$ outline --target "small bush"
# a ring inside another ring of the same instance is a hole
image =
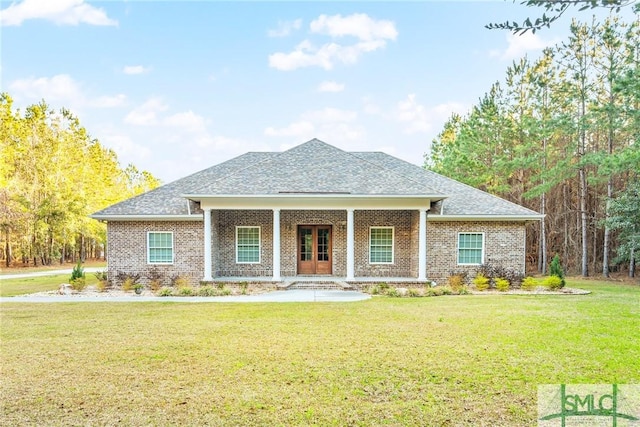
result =
[[[496,278],[495,281],[495,285],[497,290],[501,292],[505,292],[509,290],[510,286],[510,282],[507,280],[503,278]]]
[[[466,295],[470,294],[470,292],[469,288],[465,285],[459,290],[458,295]]]
[[[563,288],[565,286],[564,271],[561,265],[559,256],[555,255],[549,267],[549,272],[550,276],[554,276],[558,277],[561,281],[561,285],[560,288]]]
[[[228,287],[224,286],[221,288],[219,288],[218,293],[219,291],[219,295],[223,296],[227,296],[232,294],[231,290]]]
[[[244,281],[240,283],[239,286],[241,290],[241,294],[244,295],[246,295],[247,294],[248,282]]]
[[[74,267],[72,271],[70,280],[70,284],[74,284],[72,282],[77,279],[83,278],[84,280],[85,276],[84,269],[81,264],[80,259],[77,264]]]
[[[421,297],[422,295],[422,291],[419,289],[414,288],[410,288],[409,290],[408,288],[407,295],[409,297]]]
[[[190,286],[185,286],[178,288],[178,295],[183,296],[192,296],[194,293],[194,289]]]
[[[390,287],[386,282],[382,282],[377,285],[379,287],[380,291],[380,293],[386,293],[390,288]]]
[[[140,277],[141,279],[141,274],[135,274],[120,272],[119,271],[116,275],[117,280],[121,283],[123,291],[128,292],[133,290],[139,283]]]
[[[478,291],[484,291],[488,289],[489,287],[489,278],[482,274],[483,273],[478,273],[474,279],[473,278],[473,282],[475,286]]]
[[[550,289],[551,290],[555,290],[559,289],[563,287],[563,280],[559,277],[555,275],[551,275],[551,276],[546,277],[543,282],[543,285]]]
[[[208,285],[204,286],[201,286],[197,291],[197,295],[200,296],[209,297],[216,296],[218,295],[218,291],[215,287]]]
[[[171,283],[173,287],[179,288],[186,287],[190,286],[190,283],[189,278],[181,275],[176,275],[171,277]]]
[[[390,297],[401,297],[401,295],[399,291],[396,288],[392,287],[388,287],[388,288],[386,291],[386,295]]]
[[[85,289],[86,285],[86,282],[85,277],[80,277],[70,280],[71,287],[76,291],[80,292]]]
[[[109,285],[108,279],[108,275],[106,270],[102,271],[98,271],[94,273],[94,275],[98,280],[96,287],[99,292],[104,292],[108,289]]]
[[[153,267],[146,276],[149,281],[149,286],[151,290],[155,292],[157,291],[162,287],[163,277],[162,273],[155,267]]]
[[[165,286],[158,290],[157,295],[163,297],[167,296],[171,296],[173,294],[173,290],[171,287]]]
[[[374,286],[370,288],[370,293],[373,295],[379,295],[381,292],[379,285],[374,285]]]
[[[440,289],[440,295],[452,295],[458,292],[454,292],[449,286],[442,286],[436,289]]]
[[[102,270],[104,271],[98,271],[94,273],[94,276],[100,281],[107,281],[108,279],[108,274],[107,270]]]
[[[458,291],[464,286],[465,286],[464,276],[460,274],[455,274],[448,277],[447,282],[448,286],[453,290],[457,292]]]
[[[522,281],[521,288],[526,291],[533,291],[538,286],[538,282],[535,278],[528,276]]]

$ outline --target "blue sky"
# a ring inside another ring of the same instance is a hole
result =
[[[141,1],[26,0],[17,3],[2,0],[0,13],[1,35],[1,90],[9,93],[21,109],[44,98],[52,108],[69,107],[94,138],[116,151],[122,165],[132,163],[168,182],[249,151],[280,151],[316,137],[347,151],[383,151],[419,165],[431,142],[452,112],[464,113],[483,95],[494,81],[502,79],[509,63],[523,55],[536,58],[543,48],[566,37],[570,15],[546,31],[517,38],[504,31],[484,29],[485,23],[537,16],[538,11],[504,1],[407,2],[289,2]],[[589,13],[581,13],[581,19],[589,19]]]

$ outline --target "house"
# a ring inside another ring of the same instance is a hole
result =
[[[167,276],[186,275],[193,281],[239,281],[288,282],[303,278],[352,282],[382,281],[443,282],[452,272],[473,271],[486,262],[525,273],[526,223],[543,218],[538,213],[381,152],[348,152],[315,139],[282,152],[250,152],[106,208],[91,216],[107,223],[108,271],[147,274],[152,268]]]

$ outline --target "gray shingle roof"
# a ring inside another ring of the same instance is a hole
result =
[[[183,195],[244,195],[251,196],[299,193],[328,194],[344,194],[380,196],[430,196],[435,200],[445,198],[443,215],[539,215],[525,208],[386,154],[379,152],[347,152],[315,139],[282,152],[250,152],[106,208],[94,214],[95,217],[124,216],[184,215],[201,213],[197,203],[186,199]]]
[[[532,215],[539,216],[537,212],[449,178],[381,152],[359,152],[353,154],[375,163],[430,186],[439,192],[446,194],[447,198],[437,204],[436,209],[432,209],[432,214],[456,215],[491,215],[524,216]]]

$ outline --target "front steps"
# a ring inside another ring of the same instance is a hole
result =
[[[347,283],[343,281],[294,281],[284,287],[287,290],[319,290],[342,291],[355,290],[352,286]]]

